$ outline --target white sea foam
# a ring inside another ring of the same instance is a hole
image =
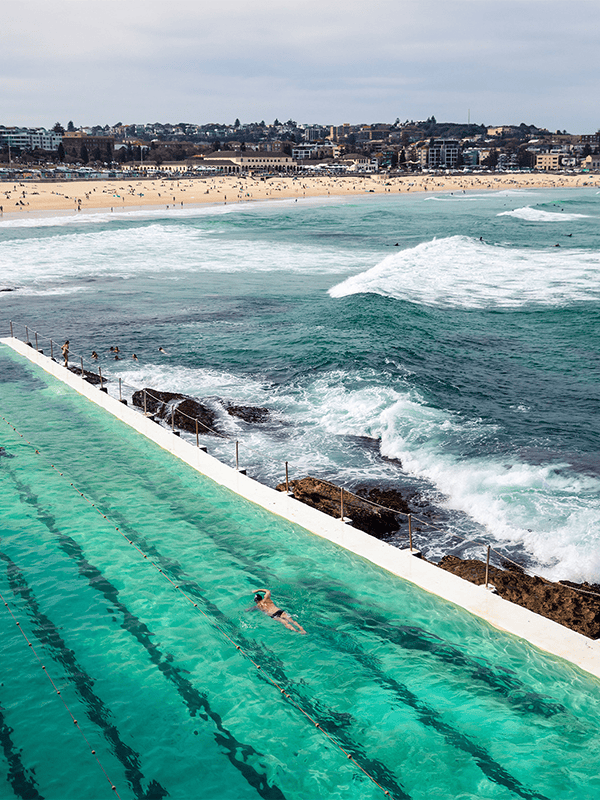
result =
[[[500,217],[507,216],[533,222],[566,222],[584,218],[589,218],[589,215],[565,212],[549,212],[544,210],[533,208],[529,206],[524,207],[496,214]]]
[[[16,286],[30,282],[94,276],[127,277],[152,273],[219,272],[254,272],[283,271],[302,274],[321,274],[347,272],[356,262],[356,254],[349,250],[341,252],[334,244],[326,247],[305,241],[292,248],[285,242],[236,239],[221,235],[222,231],[208,230],[198,226],[175,226],[157,221],[144,226],[105,230],[89,229],[33,238],[8,240],[0,244],[0,273],[5,286]]]
[[[522,545],[537,562],[539,569],[550,578],[569,578],[575,580],[597,580],[600,573],[600,545],[597,534],[600,524],[600,480],[574,472],[561,463],[538,465],[525,463],[515,458],[463,458],[458,454],[461,448],[469,449],[475,438],[488,438],[494,429],[485,423],[463,421],[447,412],[429,407],[413,390],[404,392],[382,385],[351,389],[343,387],[344,377],[332,374],[316,381],[297,418],[305,423],[312,418],[328,434],[338,436],[350,434],[380,439],[381,454],[389,458],[400,459],[406,472],[430,483],[445,496],[447,507],[467,514],[498,542],[513,545]]]
[[[424,243],[389,256],[371,269],[349,278],[328,290],[333,298],[363,293],[371,293],[425,305],[464,308],[516,308],[529,305],[558,306],[596,301],[600,298],[600,286],[598,282],[599,254],[551,247],[543,250],[494,246],[463,236],[454,236]]]
[[[481,449],[472,445],[496,438],[496,427],[480,421],[466,421],[446,411],[429,407],[414,389],[405,389],[391,377],[372,372],[352,374],[336,370],[304,384],[275,387],[267,382],[221,370],[171,366],[166,356],[163,363],[127,365],[123,360],[112,369],[130,387],[154,386],[203,398],[220,397],[238,403],[268,407],[276,425],[245,425],[238,419],[227,415],[220,406],[220,428],[229,434],[228,439],[205,438],[211,453],[229,464],[235,460],[233,440],[239,438],[242,463],[255,476],[274,485],[283,479],[286,460],[292,477],[309,474],[333,477],[336,481],[353,482],[359,473],[364,479],[384,481],[398,478],[398,464],[380,458],[397,459],[415,484],[432,489],[436,501],[452,511],[466,513],[482,531],[481,536],[501,545],[522,546],[533,558],[536,571],[552,579],[597,580],[600,573],[600,548],[597,532],[600,527],[600,480],[574,472],[563,463],[531,464],[514,456],[462,457],[461,452]],[[364,447],[364,438],[373,440],[374,448]]]

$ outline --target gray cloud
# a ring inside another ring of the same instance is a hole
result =
[[[51,124],[57,120],[88,124],[122,121],[223,121],[283,118],[334,123],[419,118],[433,114],[439,119],[464,120],[470,107],[472,120],[490,123],[526,121],[580,132],[596,130],[600,125],[593,101],[598,95],[597,53],[600,36],[600,5],[594,0],[573,0],[568,4],[551,0],[445,0],[348,2],[343,4],[312,0],[286,5],[270,0],[212,2],[136,0],[27,0],[4,9],[0,41],[0,95],[3,99],[1,124]]]

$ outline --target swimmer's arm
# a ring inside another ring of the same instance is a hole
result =
[[[258,610],[258,606],[256,605],[254,605],[250,607],[243,610],[246,612],[251,612],[255,610]]]

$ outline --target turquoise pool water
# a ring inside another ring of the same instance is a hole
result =
[[[218,487],[3,346],[0,350],[0,412],[18,431],[1,419],[0,494],[0,590],[11,611],[1,605],[0,726],[0,798],[108,798],[115,794],[63,704],[65,700],[121,798],[285,798],[291,800],[383,797],[383,792],[270,683],[271,677],[395,798],[596,798],[600,790],[599,683],[573,666],[545,654],[450,605]],[[264,587],[307,628],[308,636],[295,635],[260,613],[247,613],[254,589]],[[16,619],[62,693],[57,696],[15,623]],[[199,605],[195,609],[148,560],[152,560]],[[223,634],[223,630],[262,667],[260,672]]]

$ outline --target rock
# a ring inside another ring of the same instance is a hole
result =
[[[362,499],[344,490],[343,494],[344,510],[344,516],[350,518],[354,527],[380,539],[397,530],[399,526],[397,516],[393,511],[379,509]],[[289,486],[293,493],[294,498],[333,517],[340,518],[341,494],[341,488],[308,476],[302,479],[290,481]],[[285,491],[285,482],[275,487],[280,491]]]
[[[261,423],[268,420],[270,413],[269,409],[261,407],[243,406],[228,404],[226,407],[227,413],[232,416],[236,416],[250,423]]]
[[[86,381],[94,385],[100,385],[101,381],[100,376],[96,373],[88,371],[84,368],[83,372],[83,376]],[[81,367],[73,366],[67,367],[72,373],[81,377],[82,372]],[[102,380],[102,384],[105,385],[108,383],[107,378],[103,376]]]
[[[540,577],[527,575],[522,569],[507,563],[508,569],[500,569],[490,564],[489,569],[489,580],[502,598],[525,607],[532,611],[593,639],[600,639],[600,586],[567,582],[552,582]],[[485,584],[485,562],[474,559],[464,560],[456,556],[447,555],[440,561],[438,566],[473,583],[480,585]],[[585,594],[575,591],[569,587],[595,593]]]
[[[356,490],[356,494],[378,504],[405,514],[411,513],[411,510],[404,496],[398,491],[394,489],[388,489],[372,488],[359,486]]]
[[[218,421],[216,413],[211,409],[195,400],[183,394],[170,392],[163,392],[149,387],[133,392],[132,403],[139,408],[144,408],[144,392],[146,392],[146,411],[166,421],[171,422],[171,408],[174,407],[173,422],[178,429],[185,430],[192,433],[196,433],[196,419],[199,424],[199,432],[203,435],[222,435],[218,429]]]

